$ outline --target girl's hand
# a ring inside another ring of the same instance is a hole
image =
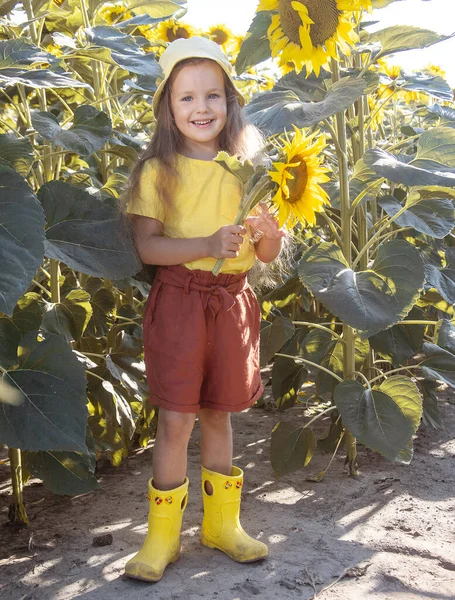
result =
[[[260,202],[259,205],[261,212],[256,216],[247,217],[246,224],[250,226],[252,230],[252,238],[254,242],[258,241],[262,238],[265,238],[273,240],[281,240],[286,234],[284,228],[279,229],[278,221],[270,211],[268,205],[264,202]]]
[[[222,227],[212,235],[207,238],[208,250],[208,256],[219,259],[220,258],[237,258],[240,248],[240,247],[244,240],[243,236],[246,234],[246,229],[240,225],[228,225]]]

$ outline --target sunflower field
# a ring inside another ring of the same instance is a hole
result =
[[[114,3],[95,0],[6,0],[1,2],[0,79],[0,443],[8,447],[13,485],[10,521],[27,523],[22,484],[35,476],[56,494],[80,494],[96,489],[95,462],[102,453],[116,466],[137,446],[146,446],[154,434],[155,410],[149,405],[142,346],[142,316],[153,273],[139,263],[129,229],[119,207],[130,169],[154,130],[151,100],[160,80],[159,56],[169,41],[203,34],[222,46],[235,68],[237,84],[248,101],[245,114],[265,136],[268,161],[260,173],[227,156],[225,162],[258,197],[270,202],[289,234],[287,267],[274,270],[275,284],[257,291],[262,306],[261,363],[268,369],[274,405],[284,418],[272,431],[271,458],[277,476],[308,465],[317,447],[329,452],[346,451],[350,474],[357,475],[356,441],[396,462],[410,463],[413,452],[412,439],[422,421],[435,428],[442,426],[435,395],[441,384],[455,388],[455,251],[452,231],[455,225],[455,112],[453,92],[438,66],[407,74],[389,60],[391,54],[428,47],[447,38],[432,31],[408,26],[396,26],[368,33],[369,13],[396,0],[261,0],[246,36],[237,36],[221,23],[201,32],[185,23],[185,0],[124,0]],[[307,406],[309,418],[304,425],[284,419],[286,410],[297,405]],[[311,423],[329,414],[331,426],[318,440]]]

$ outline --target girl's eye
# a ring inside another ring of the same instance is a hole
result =
[[[211,99],[214,99],[219,97],[219,95],[215,93],[213,93],[209,95],[210,100]]]
[[[182,101],[189,101],[193,98],[191,96],[187,96],[183,98],[182,97]]]

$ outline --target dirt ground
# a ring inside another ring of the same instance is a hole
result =
[[[25,495],[31,526],[28,530],[15,531],[9,526],[0,527],[0,599],[5,600],[64,600],[72,598],[87,600],[137,600],[147,598],[162,600],[245,600],[255,597],[266,599],[373,600],[455,599],[455,407],[442,400],[440,405],[446,423],[443,432],[422,428],[415,442],[415,458],[410,466],[393,465],[363,447],[359,447],[360,477],[355,481],[343,471],[343,456],[337,457],[323,482],[316,484],[305,479],[327,466],[329,455],[318,453],[307,469],[276,480],[271,467],[269,452],[271,431],[275,423],[283,419],[301,423],[303,410],[298,407],[284,414],[257,408],[232,416],[235,438],[235,464],[246,470],[242,509],[242,522],[248,533],[269,543],[270,555],[265,562],[247,565],[237,564],[218,551],[203,547],[198,540],[202,513],[197,424],[189,448],[190,497],[182,532],[182,553],[179,561],[168,568],[162,581],[154,585],[122,578],[124,562],[138,550],[146,530],[147,482],[150,476],[151,450],[138,451],[117,469],[103,462],[99,469],[100,491],[72,498],[53,496],[37,482],[27,484]],[[0,466],[0,520],[4,523],[7,519],[9,485],[7,465]],[[112,545],[101,547],[93,546],[93,537],[112,533]]]

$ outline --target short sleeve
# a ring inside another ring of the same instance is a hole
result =
[[[165,218],[165,210],[156,190],[156,183],[158,175],[158,166],[153,159],[147,161],[144,165],[141,173],[136,193],[128,200],[126,212],[132,214],[149,217],[164,222]]]

